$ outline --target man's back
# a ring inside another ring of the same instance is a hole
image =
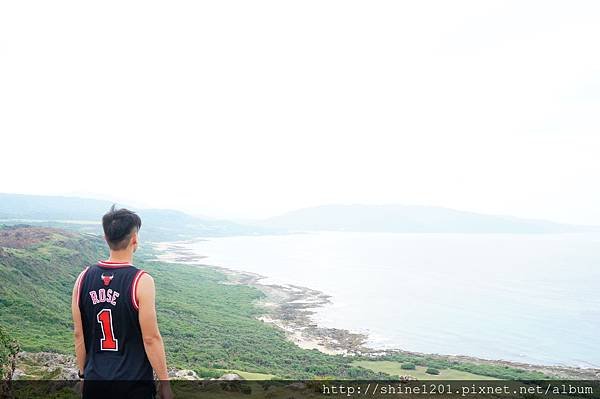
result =
[[[144,272],[127,263],[98,262],[98,265],[91,266],[82,272],[77,283],[77,297],[83,329],[86,355],[84,374],[86,380],[153,380],[153,370],[146,354],[138,316],[138,305],[135,293],[137,284]]]
[[[102,218],[102,226],[110,252],[109,260],[99,262],[80,273],[74,285],[71,306],[74,331],[74,344],[80,379],[84,378],[83,399],[102,398],[152,398],[156,392],[152,374],[158,376],[161,398],[172,398],[167,368],[164,344],[158,326],[155,303],[155,283],[152,277],[132,265],[133,256],[139,245],[138,235],[142,219],[134,212],[124,209],[117,209],[114,205]]]

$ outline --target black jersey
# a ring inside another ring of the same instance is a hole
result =
[[[85,269],[80,275],[77,281],[77,299],[81,314],[86,353],[84,376],[85,380],[108,380],[153,381],[153,370],[145,352],[138,316],[138,305],[135,293],[138,281],[145,272],[128,263],[119,263],[102,261]]]

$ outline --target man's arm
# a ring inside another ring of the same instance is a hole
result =
[[[155,303],[155,286],[153,278],[147,274],[143,274],[138,281],[136,292],[139,308],[139,313],[138,315],[146,354],[159,380],[164,381],[168,380],[168,376],[164,346],[162,338],[159,331],[156,314]]]
[[[78,288],[80,276],[76,281],[73,289],[72,298],[72,302],[71,306],[72,310],[72,316],[74,327],[74,342],[76,357],[77,364],[79,368],[79,372],[82,373],[84,372],[86,357],[86,350],[84,341],[84,337],[80,310],[78,304]]]

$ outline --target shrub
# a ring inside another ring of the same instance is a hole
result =
[[[426,371],[427,374],[435,375],[439,375],[440,374],[440,370],[435,368],[430,368],[432,367],[426,369]]]
[[[10,384],[15,368],[17,354],[19,351],[19,346],[16,340],[14,339],[0,326],[0,397],[8,397],[13,395],[6,395],[10,393]]]
[[[220,370],[216,370],[204,368],[197,368],[193,371],[196,371],[197,375],[203,378],[218,378],[222,376],[224,371]]]
[[[401,364],[401,369],[408,370],[415,370],[416,368],[415,364],[413,363],[405,363]]]
[[[14,338],[12,338],[4,328],[0,325],[0,383],[4,380],[11,380],[15,368],[16,356],[19,351],[19,346]]]

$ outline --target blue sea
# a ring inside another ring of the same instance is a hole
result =
[[[265,275],[265,283],[293,284],[317,289],[331,296],[332,303],[317,310],[314,319],[319,325],[368,333],[370,346],[377,348],[395,348],[428,353],[455,354],[539,364],[600,367],[600,234],[412,234],[317,232],[291,235],[210,238],[189,245],[197,254],[207,256],[204,263]]]

